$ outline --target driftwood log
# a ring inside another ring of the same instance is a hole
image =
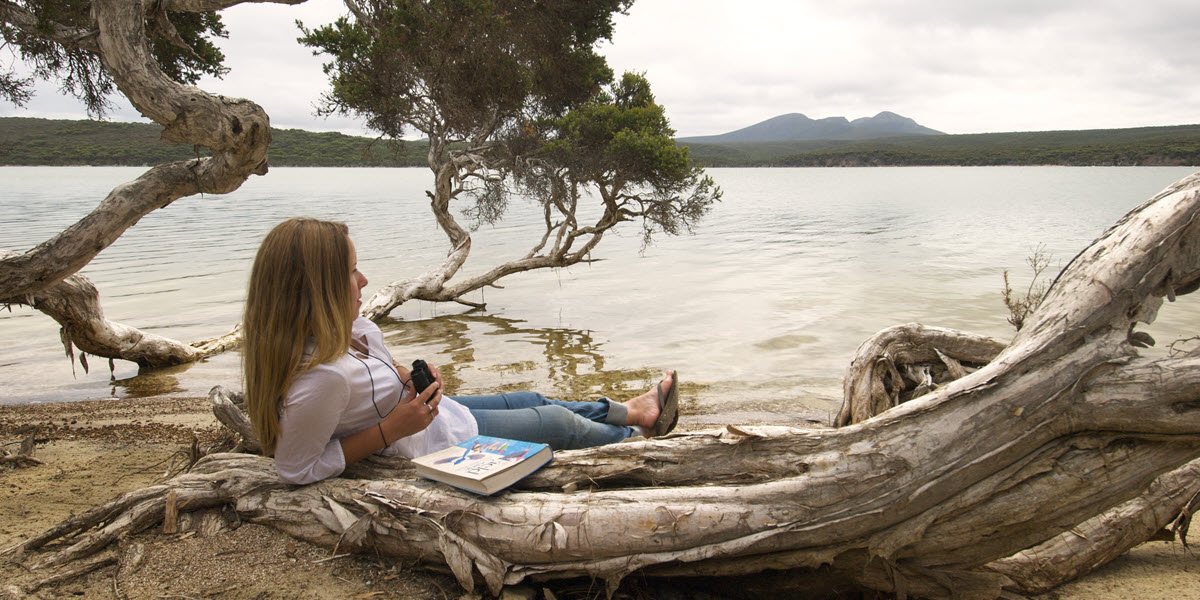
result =
[[[990,598],[1040,592],[1086,572],[1170,526],[1184,534],[1200,488],[1200,356],[1141,356],[1129,341],[1135,323],[1152,321],[1164,297],[1173,300],[1200,284],[1200,176],[1191,176],[1138,207],[1072,260],[1024,328],[1007,347],[985,338],[914,325],[886,330],[864,344],[847,374],[844,427],[811,430],[780,427],[733,427],[558,454],[553,463],[497,497],[478,497],[415,478],[407,461],[366,461],[337,478],[302,487],[286,486],[275,476],[271,460],[244,454],[216,454],[199,461],[193,472],[82,514],[16,548],[31,569],[61,565],[91,555],[118,537],[160,523],[169,492],[179,497],[181,528],[206,526],[205,508],[233,506],[241,519],[272,525],[294,536],[334,547],[374,552],[450,570],[467,589],[483,586],[492,593],[524,579],[584,576],[603,579],[612,592],[627,575],[711,576],[757,574],[804,589],[844,585],[922,597]],[[44,545],[69,536],[73,545],[50,552]]]

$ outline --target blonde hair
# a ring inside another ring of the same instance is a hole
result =
[[[329,361],[348,352],[354,311],[350,288],[350,256],[348,230],[346,224],[300,217],[279,223],[264,239],[258,250],[250,276],[243,319],[243,363],[245,391],[249,415],[265,455],[273,456],[279,432],[279,420],[285,393],[299,371]],[[309,359],[303,360],[305,342],[310,337],[315,340],[315,349]]]

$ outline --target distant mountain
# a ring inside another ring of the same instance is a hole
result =
[[[832,117],[816,120],[799,113],[795,113],[778,116],[745,128],[719,135],[678,138],[678,142],[684,144],[805,141],[812,140],[858,140],[913,135],[945,135],[944,133],[920,125],[911,119],[885,110],[873,117],[848,120],[844,117]]]
[[[1100,130],[1076,130],[946,135],[911,135],[855,140],[812,140],[765,142],[697,143],[689,145],[689,156],[704,167],[817,167],[911,165],[952,165],[975,166],[1008,165],[1061,165],[1094,166],[1107,165],[1200,166],[1200,124]]]

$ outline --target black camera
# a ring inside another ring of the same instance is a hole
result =
[[[434,382],[434,378],[425,361],[419,359],[412,362],[411,378],[416,392],[418,395]]]

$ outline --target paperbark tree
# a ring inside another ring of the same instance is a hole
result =
[[[621,222],[641,218],[647,231],[673,233],[692,226],[721,194],[671,139],[673,133],[641,77],[636,86],[624,80],[609,93],[600,90],[611,85],[612,73],[593,45],[612,36],[612,14],[627,7],[628,0],[594,0],[560,4],[525,0],[473,3],[450,0],[425,1],[347,0],[354,17],[306,32],[302,42],[333,57],[326,69],[332,83],[324,110],[363,117],[370,128],[397,140],[410,130],[429,138],[428,164],[434,176],[430,207],[451,248],[442,264],[424,274],[385,285],[363,304],[363,314],[377,320],[410,299],[473,304],[463,297],[510,274],[541,268],[562,267],[587,261],[604,233]],[[479,223],[501,219],[512,191],[527,192],[542,203],[546,231],[527,253],[467,280],[451,281],[470,256],[471,231],[454,216],[450,206],[464,194],[475,201],[464,210]],[[594,187],[605,208],[594,224],[581,223],[577,209],[588,187]],[[569,149],[586,137],[592,156],[592,172],[580,172],[582,148]],[[586,132],[569,129],[579,114],[601,130]],[[604,106],[620,114],[607,122],[593,118]]]
[[[305,33],[305,42],[336,57],[328,68],[334,84],[326,109],[357,113],[382,134],[398,138],[409,127],[430,137],[429,164],[435,175],[431,207],[452,248],[441,266],[418,277],[386,286],[363,307],[366,315],[378,319],[409,298],[469,303],[462,296],[516,272],[585,262],[606,231],[623,222],[641,218],[646,235],[690,229],[721,194],[671,139],[673,133],[643,78],[630,76],[603,92],[612,74],[593,44],[612,35],[612,13],[628,6],[628,0],[548,3],[515,0],[489,5],[440,0],[432,2],[347,2],[356,18]],[[60,322],[65,349],[154,366],[191,361],[237,343],[237,333],[188,345],[104,320],[96,288],[82,279],[67,280],[144,215],[185,195],[232,192],[251,174],[265,174],[270,133],[266,114],[251,102],[212,96],[187,85],[204,73],[222,74],[222,57],[207,37],[225,34],[215,11],[241,2],[230,0],[169,0],[145,4],[132,0],[68,3],[0,0],[0,33],[35,66],[34,76],[61,80],[64,90],[78,95],[93,114],[102,114],[115,85],[142,113],[164,125],[164,140],[211,149],[212,157],[158,166],[135,181],[117,188],[92,213],[61,234],[28,251],[0,256],[0,302],[46,308]],[[452,215],[450,205],[463,191],[477,200],[469,210],[477,223],[501,219],[513,189],[534,195],[544,205],[546,232],[527,254],[470,279],[450,282],[470,254],[471,232]],[[587,187],[595,189],[605,207],[595,224],[580,224],[576,211]],[[0,96],[23,103],[29,82],[9,73],[0,80]],[[590,130],[581,132],[577,123],[590,119]],[[582,104],[580,114],[561,115]],[[303,0],[246,0],[296,3]]]
[[[50,240],[22,253],[9,252],[0,258],[0,303],[45,307],[70,304],[73,309],[55,311],[69,355],[72,347],[101,356],[131,360],[141,365],[175,364],[203,357],[205,350],[104,321],[94,286],[66,281],[143,216],[178,199],[197,194],[225,194],[238,188],[251,174],[266,174],[270,129],[267,114],[254,102],[212,95],[192,86],[203,73],[221,75],[223,57],[209,38],[225,34],[216,12],[243,0],[164,0],[156,3],[133,0],[95,0],[90,2],[20,1],[0,0],[0,40],[19,49],[23,59],[33,66],[33,77],[60,81],[64,91],[78,96],[94,116],[105,113],[108,96],[118,89],[140,113],[163,126],[162,140],[207,149],[212,156],[156,166],[135,180],[118,186],[89,214]],[[5,80],[17,91],[4,94],[8,100],[24,101],[28,82],[9,73]],[[304,0],[245,0],[295,4]]]
[[[234,506],[241,519],[268,524],[315,543],[391,556],[450,570],[465,588],[483,585],[493,593],[521,580],[581,576],[604,579],[611,593],[627,575],[712,576],[757,574],[742,591],[768,581],[774,591],[858,588],[931,598],[996,598],[1007,593],[1036,593],[1085,573],[1170,525],[1183,536],[1200,492],[1200,355],[1142,356],[1129,341],[1135,323],[1152,321],[1162,302],[1200,288],[1200,174],[1173,185],[1129,214],[1069,263],[1015,339],[988,361],[994,343],[971,335],[913,326],[883,332],[860,350],[846,385],[848,404],[928,383],[930,392],[841,428],[734,427],[557,454],[557,460],[501,495],[483,498],[415,478],[408,460],[360,462],[342,477],[296,488],[280,482],[269,459],[241,454],[207,456],[189,475],[130,494],[75,517],[16,548],[17,553],[35,552],[52,540],[83,533],[69,548],[24,557],[32,569],[59,565],[101,551],[119,536],[156,524],[171,496],[193,515],[188,527],[213,526],[216,506]],[[896,375],[913,363],[933,364],[930,377],[900,383]],[[214,389],[214,400],[224,403],[225,391]]]

